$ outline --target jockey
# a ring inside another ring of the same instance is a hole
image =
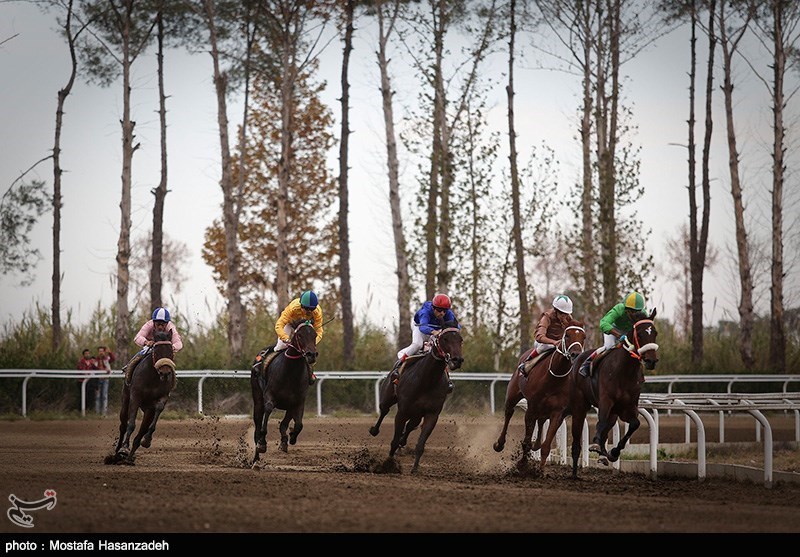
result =
[[[534,347],[526,359],[520,364],[518,368],[521,375],[528,376],[524,365],[538,355],[549,349],[555,348],[564,334],[564,331],[571,321],[571,315],[573,311],[573,302],[567,295],[557,295],[552,302],[552,308],[547,310],[541,314],[539,321],[535,330],[534,341]]]
[[[150,352],[154,343],[154,336],[156,331],[165,332],[172,331],[172,345],[175,353],[181,350],[183,346],[182,339],[170,317],[169,311],[163,307],[159,307],[154,310],[151,320],[148,320],[141,328],[135,337],[133,341],[143,349],[135,354],[122,370],[125,374],[125,384],[129,386],[133,370],[141,359]]]
[[[636,314],[644,310],[644,297],[639,293],[635,291],[628,294],[623,301],[613,306],[600,321],[600,329],[603,334],[604,345],[592,352],[582,365],[579,371],[581,375],[590,376],[591,362],[599,355],[605,351],[613,348],[618,344],[623,344],[628,340],[624,332],[631,330],[636,319]]]
[[[451,308],[451,299],[446,294],[436,294],[432,300],[424,302],[421,308],[415,313],[412,326],[412,343],[397,353],[397,360],[390,374],[390,378],[394,383],[399,377],[399,369],[401,364],[410,356],[420,351],[431,336],[437,336],[447,322],[453,322],[457,328],[461,328]],[[453,384],[448,375],[448,392],[452,392]]]
[[[260,353],[254,368],[259,367],[265,356],[271,352],[278,352],[286,349],[294,331],[292,324],[302,320],[310,321],[316,333],[316,343],[320,342],[323,336],[323,314],[318,302],[318,297],[313,291],[307,290],[288,304],[275,323],[275,330],[277,337],[276,345],[268,347]],[[316,378],[312,370],[309,376],[309,385],[314,385]]]

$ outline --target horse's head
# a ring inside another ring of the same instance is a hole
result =
[[[175,371],[174,355],[174,351],[172,343],[172,330],[168,331],[156,331],[154,335],[154,342],[152,352],[152,356],[153,364],[159,375],[160,381],[165,381],[169,379]]]
[[[317,333],[310,321],[306,320],[300,322],[295,328],[289,343],[290,347],[304,358],[309,366],[315,363],[319,353],[316,349],[316,339]]]
[[[572,362],[583,352],[586,338],[586,333],[583,322],[577,321],[572,321],[565,329],[558,350]]]
[[[432,338],[432,351],[434,355],[439,358],[444,359],[447,365],[452,371],[460,368],[463,362],[462,351],[463,339],[458,328],[454,327],[450,327],[444,329],[437,335]]]
[[[656,343],[657,331],[653,320],[656,315],[655,307],[649,316],[645,315],[640,319],[634,323],[633,332],[634,346],[638,355],[644,363],[646,369],[653,370],[658,362],[658,344]]]

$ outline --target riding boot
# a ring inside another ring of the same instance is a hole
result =
[[[403,356],[395,362],[395,363],[389,377],[393,384],[397,384],[399,380],[399,370],[402,364],[408,356],[404,353]]]
[[[130,387],[133,371],[140,360],[142,359],[143,355],[141,352],[137,352],[131,359],[122,369],[125,376],[125,385]]]
[[[581,366],[579,370],[580,375],[587,377],[591,377],[591,372],[592,370],[591,365],[598,351],[593,351],[586,359]]]
[[[262,368],[264,360],[265,360],[267,355],[273,351],[274,346],[269,346],[258,353],[255,359],[255,362],[251,369],[254,373],[259,374]]]
[[[528,356],[518,367],[519,372],[522,377],[527,377],[526,363],[532,360],[536,356],[538,355],[536,350],[534,348]]]

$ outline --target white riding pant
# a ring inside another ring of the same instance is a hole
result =
[[[397,359],[402,359],[403,355],[412,356],[421,350],[424,344],[431,336],[421,332],[418,324],[413,323],[412,330],[412,342],[409,346],[397,352]]]
[[[534,340],[534,350],[538,353],[536,354],[541,354],[545,351],[549,349],[555,348],[555,345],[552,344],[542,343]]]
[[[605,334],[605,332],[603,336],[604,340],[603,350],[608,350],[612,348],[619,342],[617,337],[612,334]]]
[[[286,349],[289,345],[282,340],[283,339],[278,338],[274,350],[276,352]],[[294,331],[290,324],[284,325],[284,332],[291,337]]]

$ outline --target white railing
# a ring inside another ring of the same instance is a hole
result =
[[[800,391],[800,375],[719,375],[658,375],[646,376],[646,384],[667,384],[667,394],[673,394],[673,389],[676,385],[722,383],[726,384],[726,391],[732,394],[734,385],[745,383],[782,383],[781,393],[790,393],[789,387],[794,386],[796,391]],[[23,416],[27,416],[27,385],[31,378],[88,379],[98,377],[123,378],[120,370],[114,370],[110,376],[103,373],[75,370],[13,369],[0,369],[0,378],[23,378],[21,412]],[[317,415],[323,416],[322,386],[327,380],[374,380],[375,412],[379,412],[379,392],[381,380],[387,376],[388,371],[317,371],[316,395]],[[179,370],[177,374],[178,378],[199,378],[197,389],[197,412],[203,414],[203,384],[207,378],[229,378],[250,379],[250,370]],[[495,385],[499,382],[507,383],[512,375],[508,373],[463,372],[453,372],[450,377],[455,381],[480,381],[489,383],[489,396],[490,410],[493,415],[496,411]],[[81,414],[86,415],[86,381],[81,386]]]

